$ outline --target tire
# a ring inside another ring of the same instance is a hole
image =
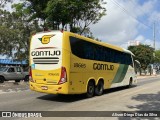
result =
[[[86,97],[90,98],[94,96],[95,86],[93,81],[89,81],[88,85],[87,86],[87,90]]]
[[[15,80],[15,82],[20,82],[20,80]]]
[[[27,82],[29,81],[29,76],[25,76],[24,81]]]
[[[0,76],[0,83],[4,83],[5,79],[3,76]]]
[[[103,94],[104,87],[104,83],[101,81],[100,80],[95,88],[95,94],[99,96]]]
[[[133,83],[133,80],[131,79],[130,78],[129,85],[128,84],[129,88],[132,87]]]

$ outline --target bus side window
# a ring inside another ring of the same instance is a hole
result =
[[[89,59],[94,60],[94,57],[93,46],[88,44],[91,44],[86,42],[83,44],[84,52],[84,57],[85,59]]]

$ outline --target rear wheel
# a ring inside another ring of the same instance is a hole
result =
[[[103,94],[104,86],[104,85],[103,81],[99,81],[96,87],[95,88],[95,94],[99,96]]]
[[[0,76],[0,83],[4,83],[5,79],[3,76]]]
[[[132,77],[129,82],[129,87],[132,87],[133,83]]]
[[[24,80],[25,82],[29,81],[29,76],[25,76]]]
[[[89,98],[93,97],[95,89],[95,86],[93,81],[89,81],[87,88],[87,91],[86,96]]]
[[[15,80],[15,82],[20,82],[20,80]]]

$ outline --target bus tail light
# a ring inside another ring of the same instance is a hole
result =
[[[32,71],[30,66],[29,71],[29,80],[32,82],[34,82],[32,78]]]
[[[66,82],[67,82],[67,75],[66,68],[62,66],[61,69],[61,76],[59,81],[58,84],[62,84]]]

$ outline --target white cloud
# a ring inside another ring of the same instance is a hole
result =
[[[154,48],[154,40],[152,39],[146,39],[143,35],[139,35],[134,39],[136,40],[143,44],[148,45],[149,45]],[[157,39],[159,38],[155,39],[155,45],[156,49],[160,49],[160,42],[158,42],[159,40]]]
[[[118,44],[117,45],[123,42],[127,42],[127,40],[133,37],[137,34],[137,28],[136,30],[137,23],[136,21],[125,13],[119,8],[110,1],[107,1],[107,15],[104,17],[102,19],[99,23],[92,26],[91,25],[91,29],[96,36],[97,37],[100,39],[102,39],[102,41],[107,42],[114,44]]]
[[[156,11],[152,12],[152,13],[149,18],[149,22],[151,23],[155,22],[159,22],[160,20],[160,12]]]
[[[143,35],[139,35],[134,39],[141,42],[145,40],[145,39]]]
[[[144,35],[140,35],[143,34],[139,32],[144,31],[146,31],[146,29],[151,29],[142,24],[144,24],[148,25],[151,20],[145,19],[149,17],[151,19],[151,15],[159,17],[160,13],[160,12],[155,13],[153,13],[155,4],[156,6],[157,0],[148,1],[144,2],[145,3],[141,5],[137,2],[139,1],[117,0],[106,0],[107,2],[106,8],[107,10],[107,15],[102,18],[97,24],[90,26],[94,36],[100,39],[104,42],[110,43],[112,44],[121,46],[126,48],[127,46],[127,42],[131,40],[138,40],[142,42],[143,43],[151,44],[151,40]],[[140,18],[140,20],[139,21],[143,23],[141,24],[135,19],[137,19]],[[152,31],[150,34],[151,34],[152,37]],[[116,4],[118,3],[119,5]]]
[[[153,47],[153,40],[147,39],[146,39],[143,44],[145,44],[149,45]]]
[[[143,2],[145,3],[141,6],[137,3],[139,2],[135,2],[135,3],[137,7],[137,9],[135,9],[138,16],[145,15],[149,16],[147,15],[150,14],[152,10],[153,10],[155,5],[156,5],[157,1],[158,0],[149,0],[151,1]]]

